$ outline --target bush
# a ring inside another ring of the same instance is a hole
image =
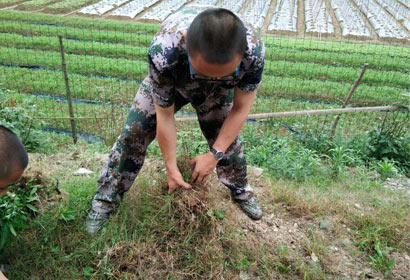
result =
[[[410,133],[404,132],[399,135],[394,135],[388,131],[384,131],[379,129],[373,129],[369,134],[369,148],[367,156],[378,160],[384,160],[386,159],[394,162],[396,166],[404,172],[406,176],[410,176]]]
[[[246,151],[247,155],[247,159],[250,164],[259,166],[265,168],[274,176],[280,178],[292,179],[299,181],[303,181],[308,177],[320,171],[320,159],[316,152],[305,148],[300,144],[285,138],[273,138],[265,137],[263,140],[263,145],[258,145],[251,147]]]
[[[12,98],[6,98],[1,96],[1,94],[4,90],[0,89],[0,124],[12,130],[21,140],[25,146],[28,152],[35,152],[44,142],[41,129],[45,123],[32,117],[40,115],[39,114],[35,105],[31,104],[18,104],[16,100]]]
[[[375,167],[379,173],[384,172],[381,176],[385,176],[386,168],[392,165],[389,172],[389,176],[400,171],[406,175],[410,176],[410,143],[410,134],[403,129],[401,133],[394,132],[378,128],[374,128],[368,133],[357,134],[351,137],[335,137],[334,141],[330,143],[328,137],[324,136],[314,136],[310,135],[296,136],[293,138],[307,149],[315,151],[317,154],[328,158],[332,166],[333,175],[339,175],[345,168],[345,166],[359,166],[364,164],[369,167]]]
[[[10,241],[12,236],[16,236],[18,232],[26,228],[28,218],[31,213],[38,211],[34,204],[39,198],[37,192],[41,185],[37,184],[36,180],[29,180],[25,185],[25,186],[17,191],[16,187],[10,186],[10,192],[3,196],[0,196],[0,250]],[[16,192],[12,191],[16,190]]]

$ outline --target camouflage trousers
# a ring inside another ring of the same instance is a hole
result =
[[[137,93],[124,126],[121,134],[112,148],[108,160],[104,165],[98,180],[98,188],[92,202],[92,210],[101,213],[111,213],[120,202],[125,192],[129,190],[143,165],[148,145],[156,138],[156,113],[151,93],[150,79],[146,78],[141,85]],[[205,96],[188,96],[178,93],[175,97],[175,113],[190,101],[197,113],[200,127],[209,145],[212,146],[216,139],[224,121],[232,108],[233,90],[227,90],[223,92],[218,92]],[[219,180],[231,190],[234,200],[246,200],[253,196],[253,191],[247,181],[247,171],[246,160],[241,147],[241,142],[238,135],[227,150],[223,159],[219,161],[216,168]]]

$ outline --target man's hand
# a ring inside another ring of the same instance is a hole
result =
[[[218,162],[215,157],[211,152],[208,152],[208,153],[196,156],[195,158],[190,161],[190,165],[194,167],[194,170],[191,179],[190,183],[198,183],[202,182],[205,177],[212,173],[216,166]]]
[[[168,189],[169,187],[168,193],[170,194],[174,192],[176,188],[180,186],[186,189],[188,189],[192,188],[192,186],[184,181],[184,180],[181,173],[180,174],[179,170],[171,173],[168,173]]]

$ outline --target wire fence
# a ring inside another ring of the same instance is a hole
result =
[[[60,16],[0,10],[0,88],[7,89],[2,95],[26,106],[36,106],[39,118],[46,120],[49,128],[80,133],[95,133],[112,142],[120,130],[140,84],[147,74],[147,53],[150,42],[160,26],[156,24]],[[335,122],[338,117],[336,133],[350,134],[368,130],[373,126],[380,124],[381,119],[394,123],[400,121],[408,125],[408,111],[400,107],[390,107],[395,104],[409,104],[410,72],[410,41],[406,39],[363,40],[359,37],[337,36],[315,31],[269,33],[269,27],[262,37],[266,47],[265,67],[262,84],[250,114],[321,110],[319,114],[297,114],[276,116],[273,122],[280,123],[277,132],[287,126],[287,131],[302,129],[330,135]],[[346,110],[334,114],[334,108],[390,106],[364,112]],[[177,118],[194,117],[196,112],[188,105],[177,114]],[[346,105],[346,99],[366,63],[367,70]],[[250,120],[249,124],[262,122]]]

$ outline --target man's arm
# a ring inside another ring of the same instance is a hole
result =
[[[7,279],[1,271],[0,272],[0,280],[7,280]]]
[[[254,99],[256,95],[256,91],[252,92],[246,92],[237,87],[236,86],[234,94],[233,107],[224,122],[217,138],[213,146],[217,150],[222,151],[226,151],[238,135],[244,124]],[[200,182],[214,170],[217,164],[217,161],[212,153],[208,152],[207,154],[200,155],[191,160],[191,165],[196,165],[192,176],[191,182]]]
[[[179,185],[187,189],[192,187],[187,183],[185,182],[177,166],[176,153],[176,139],[177,141],[176,132],[174,114],[174,104],[166,108],[161,107],[154,103],[156,111],[157,125],[157,139],[164,158],[168,176],[168,181],[169,193],[172,193]]]
[[[224,122],[219,134],[213,146],[217,150],[222,151],[226,151],[231,144],[238,135],[244,124],[249,113],[252,104],[256,95],[256,91],[252,92],[246,92],[237,87],[235,89],[233,105],[231,111]]]

